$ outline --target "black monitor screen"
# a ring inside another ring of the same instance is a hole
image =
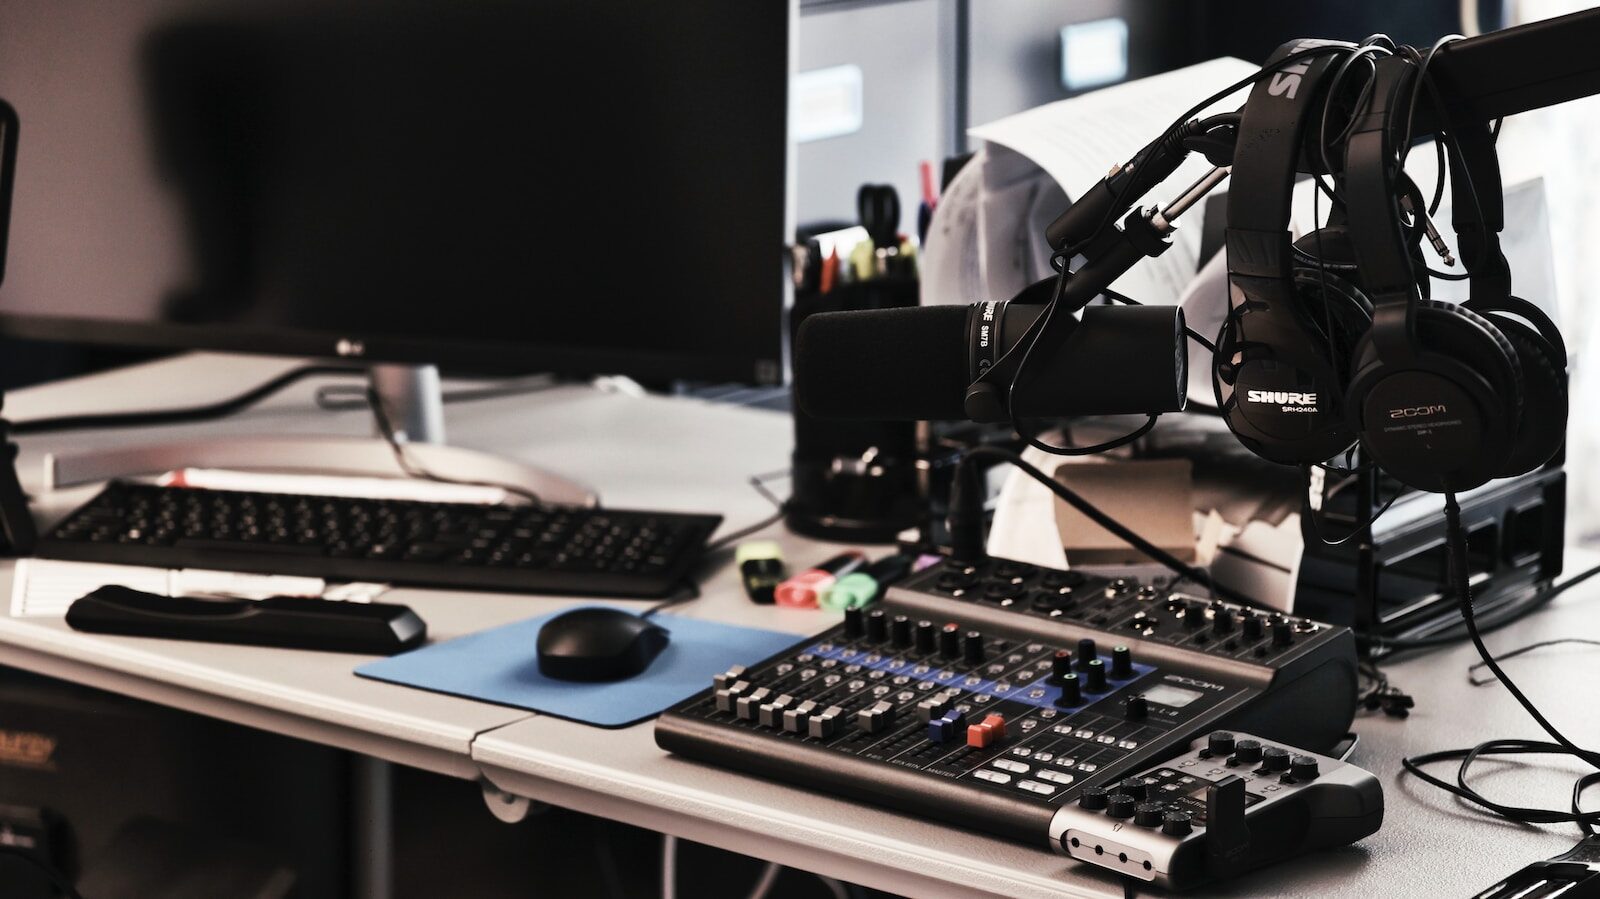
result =
[[[0,296],[0,332],[24,337],[443,362],[449,365],[769,381],[779,378],[788,200],[787,88],[792,5],[781,0],[445,0],[222,2],[123,0],[113,4],[20,0],[0,5],[0,91],[21,117],[9,267]]]

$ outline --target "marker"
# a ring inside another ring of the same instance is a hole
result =
[[[747,594],[751,601],[760,604],[773,604],[776,589],[786,576],[786,568],[779,545],[773,541],[749,541],[739,545],[736,551],[736,560]]]
[[[880,599],[887,588],[910,572],[913,562],[911,555],[894,554],[872,563],[862,570],[840,576],[834,585],[821,595],[820,606],[825,609],[836,610],[862,607]]]
[[[932,166],[929,161],[922,161],[919,166],[921,179],[922,193],[922,201],[919,208],[918,219],[918,237],[919,243],[925,243],[927,234],[938,199],[934,181]]]
[[[866,563],[865,555],[858,551],[850,551],[839,555],[817,566],[797,573],[779,585],[775,592],[775,600],[778,605],[809,608],[817,606],[819,596],[833,586],[837,579],[854,571]]]

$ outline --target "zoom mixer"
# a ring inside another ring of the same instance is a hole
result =
[[[666,712],[656,726],[659,746],[688,757],[1032,843],[1050,842],[1052,818],[1086,789],[1103,787],[1183,751],[1193,739],[1224,726],[1319,753],[1344,738],[1354,714],[1357,672],[1354,639],[1347,629],[1210,599],[1186,582],[1105,578],[1000,560],[972,564],[951,560],[911,576],[872,608],[848,610],[842,623],[758,664],[719,674],[709,688]]]

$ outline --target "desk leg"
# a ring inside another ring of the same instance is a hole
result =
[[[353,759],[351,805],[351,895],[357,899],[390,899],[393,893],[393,790],[391,766],[388,762],[359,754]]]

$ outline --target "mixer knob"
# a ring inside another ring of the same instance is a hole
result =
[[[906,615],[895,615],[891,623],[891,642],[895,648],[905,648],[911,646],[911,620]]]
[[[1124,793],[1114,793],[1109,798],[1106,813],[1111,817],[1125,819],[1133,816],[1137,803],[1135,798]]]
[[[1107,808],[1110,794],[1103,787],[1087,787],[1081,793],[1079,799],[1079,807],[1091,811],[1099,811]]]
[[[1114,785],[1115,791],[1140,801],[1146,799],[1148,795],[1148,787],[1144,780],[1138,777],[1129,777]]]
[[[1311,756],[1299,755],[1292,758],[1289,772],[1291,777],[1298,781],[1312,780],[1319,776],[1319,768],[1317,759]]]
[[[1291,762],[1290,752],[1280,747],[1270,746],[1263,751],[1262,760],[1262,765],[1268,772],[1283,772],[1289,769]]]
[[[1232,759],[1238,763],[1254,763],[1260,761],[1263,755],[1262,746],[1257,740],[1244,739],[1236,742]]]
[[[869,641],[875,643],[883,643],[888,637],[888,616],[882,609],[876,609],[868,613],[866,617],[866,634]]]
[[[850,639],[857,639],[865,633],[865,618],[863,610],[859,607],[850,607],[845,610],[844,617],[844,635]]]
[[[1079,640],[1077,652],[1077,668],[1081,671],[1086,671],[1090,662],[1097,659],[1097,649],[1094,639],[1085,638]]]
[[[1121,680],[1128,679],[1134,676],[1131,659],[1131,651],[1127,646],[1119,645],[1113,648],[1111,671],[1111,675],[1114,679]]]
[[[953,659],[960,655],[961,651],[960,640],[961,633],[959,627],[954,623],[943,626],[939,633],[939,652],[942,658]]]
[[[1130,720],[1142,720],[1148,716],[1148,703],[1144,695],[1136,695],[1128,698],[1125,703],[1124,716]]]
[[[1162,825],[1165,808],[1160,802],[1144,802],[1137,805],[1135,811],[1134,822],[1137,826],[1154,827]]]
[[[1247,614],[1242,620],[1242,633],[1245,638],[1252,641],[1260,639],[1263,635],[1264,631],[1264,627],[1262,619],[1258,616],[1253,614]]]
[[[1185,606],[1184,619],[1184,624],[1187,629],[1198,629],[1204,622],[1205,605],[1199,601],[1191,601]]]
[[[915,645],[917,653],[930,654],[935,650],[936,630],[934,623],[925,619],[917,622],[915,632]]]
[[[1051,666],[1051,682],[1058,684],[1073,671],[1073,660],[1071,652],[1067,650],[1059,650],[1052,655]]]
[[[1293,626],[1288,620],[1278,620],[1272,625],[1273,644],[1277,646],[1287,646],[1291,644],[1293,639]]]
[[[986,659],[983,635],[977,630],[966,632],[963,638],[963,657],[965,662],[974,665],[982,664]]]
[[[1089,692],[1096,693],[1106,692],[1108,688],[1103,660],[1095,659],[1088,664],[1086,671],[1086,688]]]
[[[1235,734],[1225,731],[1214,731],[1207,737],[1207,751],[1213,756],[1227,756],[1233,753],[1235,746]]]
[[[1225,607],[1216,607],[1213,611],[1213,617],[1212,621],[1214,630],[1220,634],[1230,633],[1233,629],[1235,620],[1233,611]]]
[[[1058,706],[1067,707],[1079,705],[1082,701],[1082,694],[1080,676],[1076,673],[1068,673],[1060,680],[1061,693],[1055,701]]]
[[[1192,831],[1192,817],[1189,813],[1180,811],[1168,811],[1163,815],[1162,824],[1162,833],[1172,836],[1179,837],[1187,836]]]

